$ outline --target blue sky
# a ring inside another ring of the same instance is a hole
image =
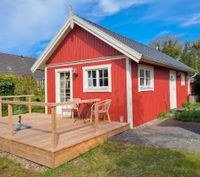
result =
[[[180,35],[181,41],[190,40],[195,40],[200,38],[200,2],[197,0],[168,0],[164,1],[160,0],[71,0],[75,13],[121,34],[138,41],[147,44],[153,39],[167,35]],[[0,0],[0,25],[0,52],[10,53],[20,55],[38,57],[64,23],[68,15],[68,5],[69,1],[65,0]]]

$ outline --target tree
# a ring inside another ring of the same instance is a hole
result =
[[[180,43],[179,44],[179,39],[181,39],[177,36],[164,36],[166,37],[162,37],[154,40],[150,42],[150,46],[176,59],[180,57],[182,53],[182,47]]]
[[[198,40],[194,42],[185,42],[184,44],[183,51],[181,57],[181,61],[186,64],[190,66],[196,70],[200,73],[200,40]]]

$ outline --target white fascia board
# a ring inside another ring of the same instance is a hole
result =
[[[55,50],[56,46],[63,37],[65,32],[69,29],[70,29],[70,22],[68,19],[63,26],[57,34],[52,40],[48,46],[46,48],[39,58],[34,64],[31,68],[32,73],[33,73],[38,69],[40,68],[44,61],[45,62],[48,58],[49,54],[53,52]]]
[[[90,24],[77,16],[74,16],[74,22],[78,25],[83,28],[87,31],[95,36],[106,43],[122,53],[136,62],[139,63],[140,59],[142,58],[142,54],[141,54],[129,47],[118,41],[109,35],[95,27]]]

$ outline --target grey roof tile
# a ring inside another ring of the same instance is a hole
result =
[[[40,80],[44,79],[44,72],[39,70],[37,71],[33,74],[30,69],[32,65],[33,65],[36,60],[36,59],[28,57],[18,56],[10,54],[0,53],[0,74],[14,74],[20,76],[31,76],[35,78],[36,80]]]
[[[194,69],[173,58],[155,49],[143,44],[128,38],[116,33],[101,26],[83,18],[79,16],[78,17],[84,20],[97,28],[115,39],[129,47],[138,52],[142,54],[144,58],[148,58],[148,60],[165,65],[169,67],[173,67],[179,70],[181,70],[189,72],[196,72]]]

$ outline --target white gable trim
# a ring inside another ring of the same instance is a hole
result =
[[[138,63],[140,60],[142,56],[143,55],[139,53],[129,47],[118,41],[112,37],[100,30],[86,21],[82,19],[75,15],[73,15],[73,22],[95,36],[106,43],[125,55],[133,60]],[[32,67],[30,71],[34,72],[38,69],[42,69],[44,68],[44,64],[49,58],[49,57],[54,51],[60,43],[69,32],[71,29],[70,25],[72,22],[71,23],[72,18],[71,20],[67,20],[67,21],[58,33],[53,39],[39,58]]]
[[[60,44],[62,38],[63,39],[71,29],[70,26],[70,22],[68,19],[67,21],[61,29],[46,48],[42,54],[39,58],[34,64],[31,68],[31,70],[33,73],[38,69],[42,69],[41,66],[42,64],[45,65],[42,63],[47,61],[49,56],[53,53],[56,47]]]
[[[60,63],[56,64],[49,64],[45,66],[48,68],[63,66],[67,66],[74,65],[84,64],[93,63],[106,61],[115,60],[121,60],[125,59],[125,56],[124,55],[120,55],[118,56],[104,57],[94,58],[81,60],[69,62]]]
[[[92,34],[106,43],[122,53],[128,57],[132,57],[130,58],[134,60],[134,61],[138,63],[142,56],[143,55],[139,53],[134,50],[133,49],[118,41],[109,35],[102,31],[97,28],[86,21],[85,21],[77,16],[74,16],[74,20],[76,24],[80,26],[84,29]]]

